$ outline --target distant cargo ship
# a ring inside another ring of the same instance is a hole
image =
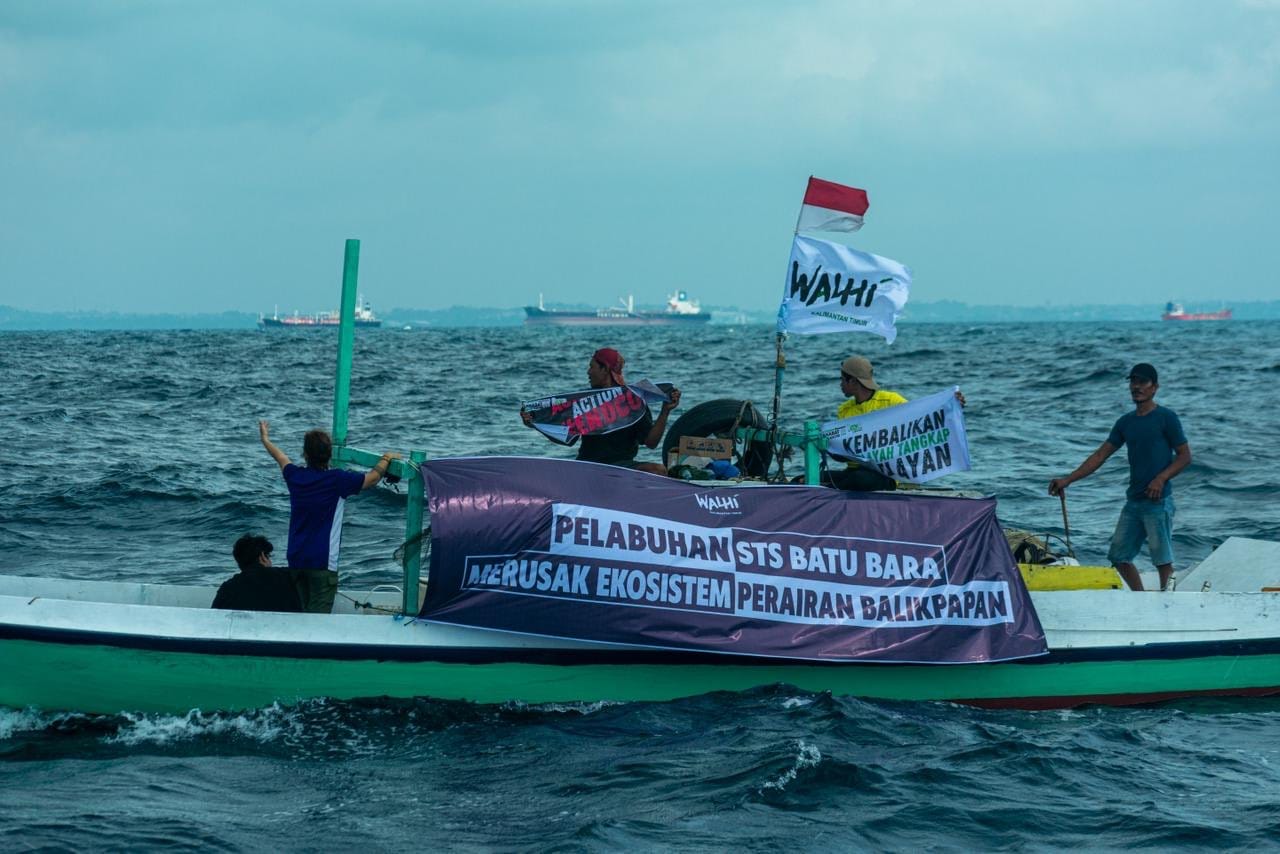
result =
[[[608,307],[590,311],[566,311],[545,309],[541,293],[538,306],[526,306],[524,310],[526,314],[525,323],[530,325],[598,325],[637,326],[664,325],[696,325],[708,322],[711,313],[702,311],[698,301],[689,299],[685,291],[680,291],[668,297],[667,308],[663,311],[636,311],[633,297],[629,297],[617,308]]]
[[[1168,302],[1165,311],[1160,318],[1165,321],[1204,321],[1227,320],[1231,319],[1232,315],[1231,309],[1224,309],[1217,312],[1195,313],[1186,313],[1180,303]]]
[[[306,315],[296,314],[280,317],[277,309],[271,318],[261,314],[258,323],[260,328],[322,328],[337,327],[340,323],[340,313],[336,311]],[[355,327],[374,328],[380,327],[383,322],[372,313],[370,304],[361,298],[357,300],[354,317]]]

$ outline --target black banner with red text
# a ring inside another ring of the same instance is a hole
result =
[[[532,415],[533,427],[557,443],[573,446],[582,436],[605,434],[631,426],[641,419],[650,404],[660,404],[668,400],[671,385],[667,383],[655,384],[646,379],[623,386],[575,391],[523,402],[522,410]]]

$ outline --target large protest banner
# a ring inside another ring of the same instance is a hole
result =
[[[586,389],[523,402],[521,409],[531,414],[534,428],[558,443],[572,445],[582,436],[604,434],[628,427],[640,420],[650,404],[661,404],[669,399],[670,383],[656,385],[646,379],[623,386]]]
[[[908,300],[912,274],[907,267],[894,260],[856,250],[844,245],[797,234],[794,240],[777,321],[777,333],[813,334],[862,331],[880,335],[891,344],[897,335],[895,322]]]
[[[855,494],[813,487],[709,488],[611,466],[551,459],[463,458],[424,463],[432,522],[429,589],[420,615],[432,621],[544,635],[659,648],[811,660],[952,663],[998,661],[1044,654],[1044,635],[996,517],[994,500]]]
[[[828,452],[840,458],[854,459],[875,467],[886,475],[901,481],[923,483],[952,472],[969,470],[971,466],[961,406],[955,395],[959,387],[953,387],[924,398],[862,415],[823,424],[822,429]]]

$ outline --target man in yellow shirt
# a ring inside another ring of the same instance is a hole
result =
[[[841,363],[841,390],[847,399],[837,409],[837,418],[842,420],[906,403],[907,399],[897,392],[880,389],[874,378],[872,364],[863,356],[850,356]],[[897,482],[870,466],[851,461],[846,469],[824,472],[823,482],[841,489],[853,491],[896,490]],[[964,395],[957,391],[955,396],[963,407],[966,401]]]
[[[880,389],[874,379],[872,366],[867,358],[859,356],[850,356],[841,363],[841,390],[847,399],[837,408],[837,418],[841,419],[848,418],[906,403],[907,399],[896,392]]]
[[[847,398],[837,409],[837,418],[844,419],[906,403],[907,399],[896,392],[880,389],[873,376],[873,368],[869,360],[861,356],[850,356],[841,363],[841,391]],[[845,469],[828,470],[823,472],[823,482],[836,488],[853,491],[896,490],[896,481],[870,466],[865,466],[856,461],[850,461]]]

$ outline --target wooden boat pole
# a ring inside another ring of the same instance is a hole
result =
[[[355,239],[347,239],[345,245],[337,363],[335,378],[335,388],[332,438],[335,445],[345,445],[347,437],[349,397],[354,338],[354,318],[357,289],[360,241]]]
[[[1059,494],[1063,518],[1065,539],[1070,555],[1074,558],[1074,550],[1071,543],[1070,536],[1068,517],[1066,501],[1066,493],[1065,489],[1060,489]]]
[[[782,382],[786,367],[786,361],[784,349],[785,334],[779,331],[776,335],[775,381],[768,440],[771,445],[777,445],[780,429],[780,411]],[[782,460],[778,458],[779,473],[783,472],[782,465]],[[767,480],[768,474],[766,469],[765,475]]]
[[[785,333],[778,332],[776,338],[775,380],[770,429],[776,432],[779,426],[781,392],[783,376],[786,368],[786,362],[784,350]]]

